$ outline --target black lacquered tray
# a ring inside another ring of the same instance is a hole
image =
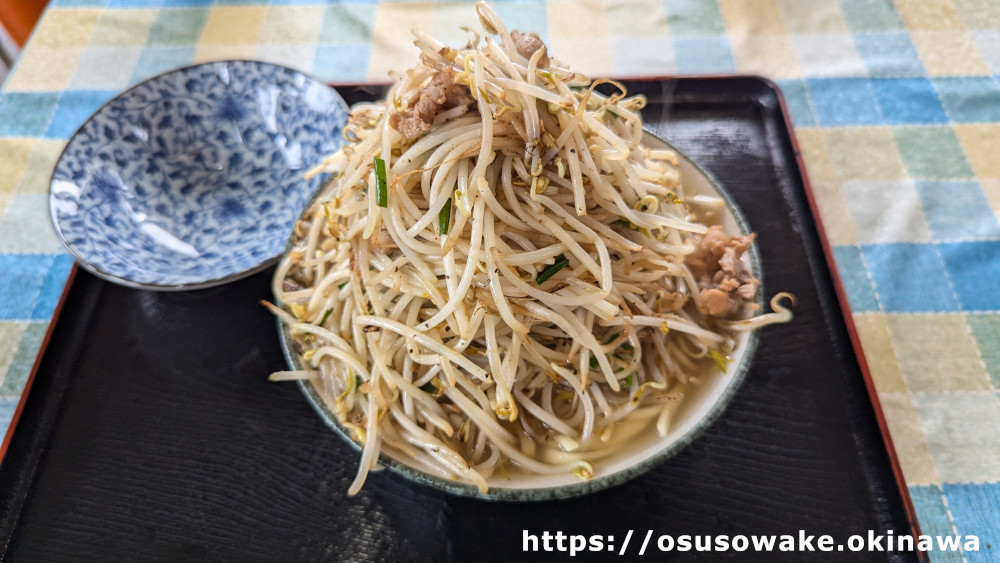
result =
[[[359,457],[318,418],[295,385],[266,383],[269,372],[285,368],[273,318],[256,302],[269,298],[269,271],[219,288],[179,293],[157,293],[119,287],[76,271],[0,466],[0,546],[8,560],[102,559],[363,560],[493,560],[509,562],[569,553],[523,553],[525,533],[542,539],[544,532],[600,536],[603,552],[580,554],[586,560],[617,559],[627,536],[631,539],[625,555],[637,556],[644,536],[653,531],[645,557],[662,557],[655,547],[660,535],[828,534],[842,544],[853,534],[912,534],[911,510],[880,429],[878,412],[870,398],[862,361],[856,356],[815,224],[780,96],[771,83],[750,77],[630,80],[629,90],[650,98],[644,115],[651,129],[689,154],[719,180],[741,206],[758,236],[767,295],[788,290],[798,297],[794,323],[766,328],[748,378],[722,417],[695,443],[653,471],[617,488],[573,500],[520,504],[492,503],[453,497],[388,473],[373,474],[357,498],[345,497]],[[673,553],[683,559],[842,560],[847,553]],[[913,560],[914,553],[850,553],[851,560]],[[374,95],[372,89],[344,87],[341,91],[350,102]]]

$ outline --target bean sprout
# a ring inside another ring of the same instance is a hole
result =
[[[307,379],[319,388],[343,426],[364,449],[351,493],[357,492],[382,452],[406,458],[429,472],[473,485],[483,492],[509,469],[539,474],[571,473],[585,480],[594,474],[594,462],[613,454],[631,432],[623,430],[622,422],[641,419],[648,431],[666,435],[686,390],[703,375],[724,368],[738,333],[791,318],[779,298],[771,302],[776,313],[754,316],[758,286],[743,255],[754,237],[723,233],[696,213],[722,204],[700,195],[686,204],[676,156],[671,150],[646,145],[638,112],[646,103],[642,97],[627,97],[621,85],[609,81],[590,82],[550,56],[537,36],[509,31],[486,4],[476,5],[486,35],[476,35],[464,49],[449,48],[416,31],[420,64],[396,78],[384,101],[354,107],[345,135],[346,145],[309,173],[334,176],[295,227],[295,242],[275,273],[273,291],[281,307],[270,306],[289,329],[303,368],[271,378],[280,381]],[[608,82],[621,91],[606,97],[594,89],[599,82]]]

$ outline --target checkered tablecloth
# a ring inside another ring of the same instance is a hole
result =
[[[1000,130],[1000,3],[990,0],[680,0],[642,2],[553,0],[493,3],[510,28],[538,30],[555,56],[592,75],[759,73],[777,81],[786,95],[823,221],[922,528],[930,534],[979,534],[982,544],[979,553],[932,554],[932,560],[1000,561]],[[448,42],[463,43],[467,37],[458,26],[476,24],[471,3],[345,2],[328,5],[306,0],[53,0],[0,95],[0,429],[8,426],[72,263],[54,236],[47,215],[48,176],[63,145],[88,115],[124,88],[154,74],[188,63],[223,58],[260,58],[296,67],[329,81],[385,80],[388,69],[403,69],[416,58],[407,30],[416,26]]]

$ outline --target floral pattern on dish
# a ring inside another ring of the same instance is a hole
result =
[[[271,64],[252,61],[227,61],[202,64],[175,70],[140,83],[101,107],[74,135],[54,168],[49,197],[52,221],[61,240],[85,267],[110,281],[155,289],[178,289],[216,285],[257,270],[274,261],[281,254],[293,224],[320,185],[322,176],[304,180],[304,171],[340,147],[348,109],[335,90],[298,71]]]

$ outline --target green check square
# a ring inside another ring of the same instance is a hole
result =
[[[665,0],[664,4],[668,18],[668,25],[671,35],[679,37],[713,37],[725,34],[725,27],[717,2],[706,2],[702,0]]]
[[[201,8],[185,8],[183,9],[163,9],[156,17],[151,28],[148,41],[148,45],[172,45],[189,46],[197,43],[200,38],[208,16],[208,10]]]
[[[327,6],[324,19],[318,38],[318,43],[326,45],[363,44],[370,42],[372,35],[372,23],[375,19],[375,4],[366,4],[339,3]],[[410,30],[405,30],[407,34]]]
[[[14,353],[5,378],[0,386],[0,397],[18,397],[23,390],[48,327],[48,322],[30,322],[25,329]],[[0,328],[0,333],[3,333],[4,325],[10,323],[1,323]]]
[[[125,47],[142,46],[147,40],[147,35],[152,21],[157,11],[148,9],[140,10],[109,10],[104,12],[98,20],[89,44],[96,46],[121,46]]]
[[[904,31],[905,27],[892,1],[888,0],[840,0],[840,6],[845,20],[850,30],[855,33],[897,31]]]
[[[982,358],[988,372],[991,384],[995,390],[1000,391],[1000,349],[997,345],[1000,340],[1000,313],[981,313],[979,314],[968,314],[967,321],[977,344]]]
[[[909,174],[915,178],[938,178],[942,179],[969,178],[974,175],[957,138],[952,128],[947,126],[894,127],[894,134],[900,155]]]

